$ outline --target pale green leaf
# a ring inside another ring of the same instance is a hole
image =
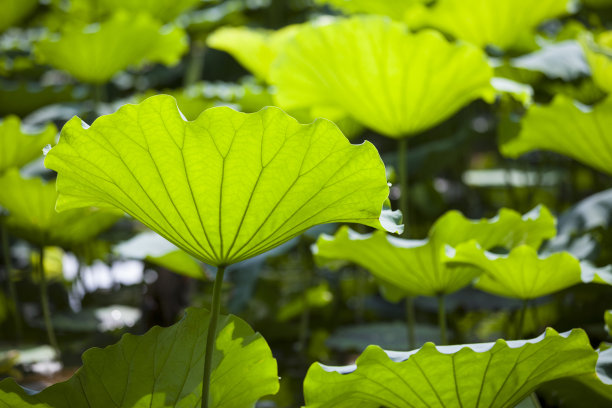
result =
[[[604,315],[605,327],[605,328],[612,337],[612,310],[607,310]]]
[[[0,407],[25,407],[48,408],[87,407],[94,408],[127,407],[133,408],[156,407],[199,408],[201,404],[201,392],[205,348],[209,317],[209,312],[203,309],[190,308],[182,320],[168,328],[155,327],[142,336],[126,335],[117,343],[102,349],[91,349],[82,354],[83,366],[67,381],[53,385],[34,395],[29,395],[11,379],[0,382]],[[214,350],[209,407],[220,408],[253,407],[256,401],[263,396],[277,392],[279,387],[276,362],[267,343],[260,334],[253,332],[246,322],[234,316],[220,316],[218,333]]]
[[[591,74],[596,85],[603,90],[609,93],[612,92],[612,31],[608,31],[598,35],[596,39],[589,33],[585,33],[581,39],[581,44],[585,53],[587,61],[591,70]]]
[[[528,0],[438,0],[425,20],[430,25],[459,39],[464,40],[482,47],[492,45],[502,49],[521,48],[526,36],[532,37],[537,26],[547,20],[567,14],[573,10],[573,2],[569,0],[542,0],[535,2]]]
[[[162,27],[161,23],[146,14],[131,15],[124,12],[118,12],[105,21],[85,27],[68,25],[59,34],[51,35],[35,44],[35,52],[40,62],[68,72],[76,78],[84,82],[95,83],[104,83],[119,72],[129,67],[138,67],[146,63],[160,63],[173,66],[187,50],[187,41],[185,32],[177,27]]]
[[[89,15],[96,19],[103,16],[118,10],[124,10],[134,14],[145,13],[161,21],[167,22],[174,19],[183,13],[196,7],[203,0],[98,0],[94,1],[90,0],[70,0],[70,13],[76,16]]]
[[[317,224],[336,222],[355,222],[378,228],[398,229],[381,216],[382,204],[389,194],[384,166],[373,144],[351,145],[334,124],[323,119],[308,125],[301,125],[278,108],[270,107],[253,114],[244,114],[225,107],[212,108],[203,112],[193,123],[183,120],[173,97],[161,94],[136,105],[125,105],[116,113],[100,117],[89,127],[84,127],[79,117],[69,121],[62,130],[60,141],[47,155],[44,165],[58,172],[58,210],[87,206],[117,207],[131,215],[188,253],[211,265],[228,265],[260,254],[285,242]]]
[[[375,14],[387,16],[399,21],[403,21],[408,18],[409,13],[412,14],[422,12],[424,4],[431,2],[430,0],[388,0],[382,1],[360,0],[316,0],[317,3],[323,4],[327,4],[347,14],[361,13],[368,14]]]
[[[75,209],[61,213],[55,212],[55,203],[58,196],[54,183],[45,183],[40,179],[23,179],[16,168],[7,171],[0,179],[0,206],[9,212],[3,221],[13,235],[20,237],[38,245],[55,245],[70,247],[92,239],[115,223],[122,215],[118,212],[85,208]]]
[[[348,113],[356,120],[378,132],[396,138],[410,136],[427,129],[445,120],[467,104],[479,98],[493,99],[494,91],[490,83],[492,72],[483,52],[472,45],[450,43],[438,32],[426,29],[413,35],[404,24],[392,22],[385,18],[373,16],[360,16],[344,19],[338,19],[328,25],[305,25],[294,38],[286,43],[272,67],[269,79],[277,87],[276,102],[288,110],[316,106],[335,109]]]
[[[521,130],[517,138],[509,140],[500,147],[502,154],[508,157],[515,158],[525,153],[535,150],[550,150],[570,157],[590,166],[607,173],[612,173],[612,97],[590,108],[573,101],[562,95],[557,95],[551,104],[544,106],[532,105],[521,123]]]
[[[311,366],[304,382],[305,399],[307,408],[377,408],[381,406],[389,408],[424,407],[477,407],[500,408],[513,407],[535,390],[539,385],[551,380],[593,373],[598,355],[592,348],[585,332],[579,329],[560,334],[552,329],[547,329],[545,334],[530,340],[505,341],[501,339],[494,343],[487,343],[452,346],[436,346],[432,343],[427,343],[420,349],[407,352],[387,352],[376,346],[369,346],[361,355],[354,366],[328,367],[316,363]]]
[[[38,5],[38,0],[3,0],[2,5],[2,12],[0,12],[0,32],[1,32],[17,24],[35,10]]]
[[[540,257],[535,249],[526,245],[522,245],[515,248],[507,255],[498,255],[484,251],[474,241],[457,246],[454,251],[449,250],[447,262],[452,264],[469,265],[482,269],[484,273],[476,280],[475,287],[479,289],[496,295],[519,299],[528,300],[551,294],[582,282],[580,261],[567,252],[554,253],[546,257]]]
[[[0,174],[12,167],[20,167],[28,163],[38,157],[42,156],[44,147],[49,144],[53,143],[58,129],[51,122],[44,128],[31,131],[22,127],[20,119],[16,116],[11,115],[3,119],[0,123]]]

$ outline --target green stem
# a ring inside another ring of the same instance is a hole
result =
[[[57,342],[52,324],[48,297],[47,292],[47,286],[44,267],[44,246],[41,246],[39,250],[39,266],[40,288],[41,304],[43,311],[43,315],[48,338],[50,344],[55,351],[58,358],[60,357],[60,350]]]
[[[530,394],[531,402],[532,400],[533,407],[540,408],[541,406],[541,405],[537,396],[535,392],[534,392]]]
[[[398,174],[400,185],[400,204],[399,208],[402,213],[404,226],[402,237],[407,238],[409,235],[409,216],[408,187],[409,184],[407,167],[406,158],[408,150],[408,142],[406,137],[398,139],[398,155],[397,159],[398,163]]]
[[[23,329],[20,312],[18,297],[15,285],[12,278],[13,272],[10,250],[8,232],[6,228],[3,224],[0,224],[3,254],[5,265],[6,276],[9,293],[10,301],[9,307],[13,315],[16,333],[16,337],[17,343],[20,343],[23,335]]]
[[[223,278],[226,266],[218,266],[213,289],[213,295],[211,308],[211,312],[208,330],[205,354],[204,368],[202,390],[202,397],[201,408],[208,408],[209,404],[210,384],[212,369],[212,358],[216,337],[217,325],[221,301],[220,300],[221,290],[223,282]]]
[[[195,40],[192,44],[189,59],[184,78],[183,84],[185,88],[189,87],[195,84],[200,80],[204,66],[205,60],[206,46],[202,44]]]
[[[415,331],[415,322],[414,297],[408,296],[406,299],[405,308],[406,306],[406,322],[407,326],[408,342],[409,350],[412,350],[416,348]]]
[[[517,329],[517,339],[521,339],[523,335],[524,331],[524,322],[527,309],[528,305],[528,300],[524,299],[519,313],[519,319]]]
[[[446,321],[445,299],[445,295],[438,295],[438,316],[440,332],[440,336],[441,344],[444,345],[448,344]]]
[[[305,275],[302,291],[302,300],[304,303],[304,307],[301,316],[299,330],[298,350],[305,354],[306,351],[310,327],[310,318],[311,310],[308,300],[308,291],[314,284],[314,265],[312,262],[312,257],[308,245],[300,245],[300,250],[302,257]]]

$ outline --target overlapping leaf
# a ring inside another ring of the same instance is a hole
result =
[[[501,152],[506,156],[514,158],[533,150],[550,150],[573,158],[585,164],[607,173],[612,173],[612,97],[607,99],[591,108],[579,104],[562,95],[557,95],[550,105],[542,106],[533,105],[522,120],[520,133],[517,138],[509,140],[500,147]]]
[[[437,28],[459,39],[465,40],[482,47],[489,45],[493,45],[505,50],[516,47],[521,48],[521,44],[532,37],[536,27],[547,20],[564,15],[572,11],[572,2],[568,0],[542,0],[535,3],[528,0],[498,0],[494,2],[486,0],[438,0],[425,20],[427,24]]]
[[[585,34],[581,39],[581,43],[585,53],[587,61],[590,67],[592,76],[595,83],[603,90],[609,93],[612,92],[612,31],[602,33],[598,35],[597,42],[590,33]]]
[[[56,384],[34,395],[29,395],[11,379],[0,382],[0,407],[64,408],[69,406],[97,408],[120,407],[164,407],[195,408],[201,406],[201,386],[209,312],[203,309],[190,308],[180,322],[168,328],[155,327],[142,336],[126,335],[117,343],[103,349],[90,349],[83,354],[83,365],[69,381]],[[279,387],[276,362],[266,341],[249,327],[247,323],[234,316],[220,316],[219,325],[220,329],[215,344],[209,406],[217,408],[250,407],[263,396],[277,392]]]
[[[482,51],[472,45],[450,43],[438,32],[426,30],[413,34],[405,26],[382,17],[362,16],[338,20],[327,25],[303,27],[293,40],[286,43],[272,67],[271,82],[277,86],[277,103],[284,108],[292,109],[316,106],[332,108],[345,112],[361,123],[385,135],[398,138],[413,135],[441,122],[475,99],[493,97],[494,93],[490,83],[492,71]]]
[[[22,128],[20,119],[15,116],[7,116],[0,124],[0,174],[12,167],[21,167],[36,158],[42,156],[42,149],[47,145],[53,143],[57,132],[56,127],[51,123],[42,129],[36,131],[30,132]]]
[[[161,23],[146,14],[131,15],[124,12],[118,12],[104,22],[86,27],[69,25],[58,35],[53,35],[36,43],[35,52],[40,61],[66,71],[79,80],[92,83],[104,83],[117,73],[129,67],[136,67],[146,63],[160,63],[173,66],[187,50],[186,32],[178,28],[162,28]]]
[[[55,212],[55,203],[58,196],[54,183],[45,183],[40,179],[23,179],[16,168],[7,171],[0,179],[0,206],[9,213],[3,221],[13,234],[38,245],[58,245],[68,247],[79,244],[94,238],[101,232],[108,228],[120,218],[121,214],[115,211],[105,211],[88,208],[81,208],[59,213]]]
[[[382,205],[388,194],[385,168],[374,146],[367,142],[358,146],[350,144],[334,124],[324,119],[302,126],[279,109],[271,107],[252,114],[240,113],[225,107],[208,109],[193,122],[184,121],[172,97],[160,94],[137,105],[126,105],[114,114],[101,117],[88,128],[83,127],[80,119],[74,118],[63,128],[59,143],[47,155],[45,165],[59,172],[57,183],[59,194],[57,209],[62,210],[84,206],[108,206],[120,208],[196,258],[213,265],[227,265],[255,256],[283,243],[314,225],[333,222],[356,222],[378,228],[398,229],[381,216]]]
[[[389,236],[380,231],[369,234],[359,234],[343,226],[333,237],[321,234],[313,250],[318,262],[324,264],[330,260],[347,260],[363,266],[382,282],[386,295],[393,301],[407,294],[432,296],[451,293],[467,285],[482,272],[476,267],[471,265],[467,266],[450,267],[444,264],[446,245],[454,245],[474,239],[486,248],[501,247],[511,248],[518,245],[528,244],[538,247],[544,239],[555,236],[555,221],[546,207],[538,207],[523,216],[512,210],[501,209],[497,217],[490,220],[486,219],[476,221],[467,219],[457,211],[450,211],[440,218],[431,229],[428,240],[407,240]]]
[[[546,333],[534,339],[453,346],[436,346],[429,342],[420,349],[408,352],[386,352],[376,346],[369,346],[357,360],[355,366],[329,367],[314,363],[309,370],[304,383],[306,407],[313,408],[335,407],[372,408],[383,406],[390,408],[421,407],[480,407],[499,408],[513,407],[543,383],[556,379],[594,373],[597,355],[590,345],[587,335],[580,329],[560,334],[549,328]]]

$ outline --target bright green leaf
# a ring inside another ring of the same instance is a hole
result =
[[[7,116],[0,124],[0,175],[11,167],[20,167],[28,163],[38,157],[42,156],[42,149],[47,145],[53,143],[58,129],[51,123],[44,128],[36,130],[32,132],[22,128],[21,123],[19,118],[15,116]]]
[[[593,79],[597,86],[608,93],[612,92],[612,31],[608,31],[598,35],[596,41],[590,33],[586,33],[581,39],[581,43],[585,53],[587,61],[590,67]]]
[[[124,12],[118,12],[104,22],[85,27],[78,25],[65,27],[59,35],[52,35],[38,42],[35,47],[35,53],[41,62],[66,71],[79,80],[92,83],[104,83],[119,72],[129,67],[137,67],[147,63],[161,63],[167,65],[175,65],[188,48],[185,32],[178,28],[162,27],[161,23],[146,14],[131,15]]]
[[[117,343],[102,349],[91,349],[82,354],[83,366],[67,381],[53,385],[34,395],[29,395],[11,379],[0,382],[0,407],[64,408],[69,406],[98,408],[119,407],[155,407],[200,408],[201,387],[209,312],[203,309],[190,308],[182,320],[168,328],[155,327],[142,336],[126,335]],[[215,346],[211,384],[210,407],[227,408],[254,406],[255,402],[263,396],[277,392],[279,387],[276,362],[267,343],[260,334],[253,332],[246,322],[234,316],[220,316],[219,329]]]
[[[605,327],[609,334],[612,336],[612,310],[607,310],[604,315],[605,325]]]
[[[17,24],[35,10],[38,5],[38,0],[3,0],[2,5],[2,11],[0,14],[0,32],[4,31],[12,26]]]
[[[526,245],[522,245],[515,248],[507,255],[503,256],[490,253],[483,250],[474,241],[457,246],[454,251],[449,251],[449,256],[447,261],[453,264],[468,265],[480,268],[485,272],[477,280],[474,286],[479,289],[497,295],[526,300],[533,299],[554,293],[582,282],[580,261],[567,252],[554,253],[546,257],[540,257],[535,249]]]
[[[550,150],[570,157],[604,172],[612,174],[612,108],[612,97],[590,108],[573,101],[562,95],[557,95],[551,104],[544,106],[532,105],[523,119],[519,136],[501,145],[500,149],[503,155],[514,158],[533,150]]]
[[[482,51],[472,45],[450,43],[438,32],[427,30],[414,34],[405,26],[382,17],[362,16],[337,20],[327,25],[304,26],[292,41],[286,43],[272,67],[270,79],[277,88],[277,103],[288,110],[316,106],[344,111],[361,123],[385,135],[397,138],[410,136],[427,129],[445,120],[467,104],[479,98],[493,99],[494,91],[490,83],[492,71]]]
[[[271,107],[252,114],[244,114],[225,107],[208,109],[192,122],[183,120],[173,97],[161,95],[150,98],[138,105],[125,105],[116,113],[100,117],[87,129],[77,117],[68,122],[62,130],[60,141],[47,155],[45,165],[58,172],[58,210],[87,206],[108,206],[120,208],[193,256],[211,265],[228,265],[260,254],[285,242],[317,224],[336,222],[355,222],[378,228],[384,227],[397,231],[397,227],[381,216],[382,204],[389,194],[384,166],[373,144],[351,145],[334,124],[323,119],[308,125],[301,125],[277,108]]]
[[[70,13],[77,16],[86,13],[96,18],[102,16],[112,13],[118,10],[124,10],[134,14],[141,13],[145,13],[153,17],[158,20],[166,22],[174,19],[183,13],[197,6],[203,0],[98,0],[94,1],[88,0],[71,0],[70,5]]]
[[[383,406],[390,408],[421,407],[479,407],[500,408],[513,407],[535,390],[539,385],[551,380],[593,373],[598,355],[590,345],[587,335],[580,328],[560,335],[552,329],[547,329],[545,334],[530,340],[505,341],[501,339],[494,343],[487,343],[453,346],[436,346],[432,343],[427,343],[420,349],[407,352],[387,352],[376,346],[369,346],[357,360],[355,366],[329,367],[316,363],[311,366],[304,382],[305,399],[307,408],[376,408]]]
[[[54,183],[45,183],[40,179],[23,179],[16,168],[7,171],[0,179],[0,206],[9,212],[2,222],[6,224],[12,234],[25,239],[37,245],[57,245],[67,247],[79,244],[92,239],[115,223],[122,216],[116,211],[104,211],[91,208],[81,208],[59,213],[55,212],[55,203],[58,196]]]
[[[535,2],[528,0],[438,0],[426,18],[428,24],[459,39],[467,41],[481,47],[492,45],[505,50],[521,46],[527,36],[533,37],[533,33],[537,26],[547,20],[567,14],[573,10],[572,0],[542,0]]]
[[[399,21],[403,21],[409,17],[408,13],[412,14],[420,12],[424,10],[423,5],[430,2],[430,0],[388,0],[382,1],[360,0],[316,0],[317,3],[323,4],[327,4],[348,14],[360,13],[371,14],[375,14],[387,16]]]
[[[333,296],[326,281],[316,286],[307,289],[297,297],[279,308],[276,314],[277,318],[280,322],[285,322],[303,313],[306,308],[312,309],[321,308],[329,304],[333,300]]]

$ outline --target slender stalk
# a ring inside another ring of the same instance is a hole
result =
[[[530,398],[532,402],[533,406],[533,407],[540,408],[541,406],[541,405],[537,396],[535,392],[534,392],[530,394]]]
[[[409,235],[409,216],[408,187],[409,184],[407,167],[406,158],[408,150],[408,139],[406,137],[398,139],[398,154],[397,158],[398,164],[398,173],[400,185],[400,207],[403,217],[404,229],[402,237],[407,238]]]
[[[5,226],[0,223],[1,236],[2,242],[3,256],[5,263],[5,267],[8,290],[9,290],[9,307],[13,315],[16,333],[16,340],[19,344],[23,335],[23,329],[19,305],[18,297],[15,285],[12,278],[12,271],[13,271],[11,259],[8,232]]]
[[[415,331],[415,322],[416,322],[414,306],[414,297],[408,296],[405,303],[406,311],[406,320],[408,339],[408,345],[410,351],[416,348]]]
[[[213,289],[213,294],[210,320],[208,330],[205,354],[204,368],[202,390],[202,397],[201,408],[208,408],[209,404],[210,384],[212,369],[212,358],[216,336],[218,317],[220,309],[220,299],[221,291],[225,269],[225,266],[220,266],[218,267]]]
[[[308,290],[314,285],[314,266],[312,261],[312,257],[308,245],[302,244],[300,247],[300,251],[302,258],[305,274],[302,295],[302,300],[304,303],[304,307],[301,316],[299,330],[298,350],[302,353],[306,352],[310,328],[310,319],[311,309],[308,300]]]
[[[61,354],[55,335],[52,323],[51,318],[48,295],[47,294],[47,286],[44,267],[44,246],[41,246],[39,250],[39,265],[40,287],[41,305],[42,307],[44,320],[48,338],[50,344],[56,352],[56,356],[59,358]]]
[[[190,53],[189,57],[189,61],[187,66],[183,82],[184,87],[188,87],[193,85],[198,82],[201,78],[204,67],[206,50],[206,46],[198,41],[194,41],[192,44]]]
[[[527,309],[528,305],[528,300],[524,299],[519,313],[519,319],[517,329],[517,339],[521,339],[523,335],[524,329],[524,322]]]
[[[438,295],[438,314],[440,333],[440,339],[442,345],[448,344],[446,321],[445,299],[445,295]]]

